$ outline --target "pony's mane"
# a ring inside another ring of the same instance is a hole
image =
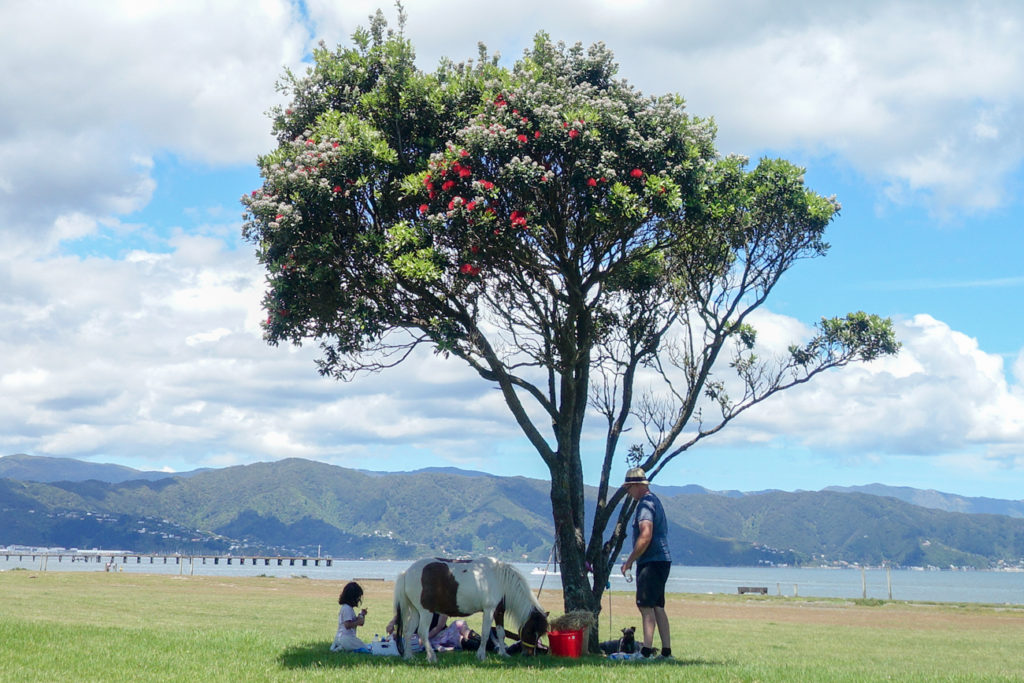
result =
[[[543,609],[532,593],[526,580],[516,568],[509,564],[497,560],[496,570],[499,575],[505,601],[506,616],[511,617],[512,626],[519,629],[526,623],[533,609],[537,609],[543,613]]]

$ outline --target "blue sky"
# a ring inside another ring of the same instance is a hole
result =
[[[299,69],[315,43],[342,44],[379,4],[368,2],[49,2],[14,2],[0,4],[0,60],[8,66],[0,91],[0,370],[0,452],[72,457],[149,469],[185,470],[301,456],[348,467],[387,470],[449,465],[508,475],[546,476],[493,391],[460,366],[425,353],[400,369],[344,384],[323,380],[314,369],[315,348],[270,348],[260,338],[262,276],[249,245],[241,241],[241,195],[260,185],[254,159],[274,145],[265,111],[280,100],[273,86],[285,66]],[[755,321],[766,352],[799,340],[820,317],[862,310],[893,317],[903,348],[900,357],[838,371],[758,407],[664,471],[661,484],[697,483],[714,489],[809,489],[876,482],[1019,500],[1024,489],[1024,228],[1021,217],[1024,170],[1024,9],[1014,2],[666,2],[645,1],[490,4],[408,0],[408,32],[427,71],[442,57],[471,58],[479,40],[513,60],[541,28],[564,42],[605,42],[616,54],[623,76],[648,94],[681,93],[696,116],[715,116],[721,153],[784,156],[806,167],[810,187],[839,197],[844,210],[828,232],[829,256],[799,264],[784,279]]]

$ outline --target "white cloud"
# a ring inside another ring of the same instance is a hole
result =
[[[784,393],[759,406],[737,422],[738,429],[727,437],[732,442],[760,435],[775,439],[786,435],[785,440],[827,452],[884,455],[961,456],[979,451],[989,458],[1020,456],[1019,444],[1024,442],[1024,399],[1019,384],[1008,384],[1002,356],[982,352],[975,340],[924,313],[896,323],[896,333],[903,346],[900,355],[866,364],[858,364],[824,374],[809,384]]]
[[[250,163],[273,142],[264,112],[279,99],[273,88],[285,65],[298,65],[310,39],[295,6],[285,0],[162,3],[131,0],[90,3],[61,0],[46,3],[12,2],[0,4],[0,60],[6,67],[0,95],[0,231],[7,246],[26,253],[52,249],[56,240],[80,237],[91,223],[138,209],[148,202],[154,190],[153,157],[165,152],[204,163]]]

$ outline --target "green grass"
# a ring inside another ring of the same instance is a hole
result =
[[[428,665],[420,654],[411,664],[395,658],[329,652],[337,620],[337,595],[343,583],[305,579],[178,577],[139,574],[0,572],[0,681],[166,681],[170,680],[297,681],[343,680],[450,681],[457,680],[516,681],[696,680],[703,681],[1017,681],[1024,680],[1024,610],[977,606],[810,600],[768,597],[671,595],[674,662],[643,664],[586,656],[577,660],[552,657],[502,659],[492,655],[482,664],[470,653],[442,653],[438,665]],[[368,582],[365,604],[371,612],[360,634],[368,640],[390,619],[390,583]],[[640,623],[627,593],[615,593],[611,625],[602,622],[601,638],[609,638],[610,630]],[[541,601],[555,614],[560,613],[560,594],[545,592]],[[479,631],[478,615],[469,622]]]

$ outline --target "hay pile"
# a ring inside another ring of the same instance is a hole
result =
[[[563,632],[580,630],[584,631],[584,638],[588,637],[587,631],[595,627],[597,622],[593,613],[586,610],[574,610],[549,621],[549,627],[551,631]]]

